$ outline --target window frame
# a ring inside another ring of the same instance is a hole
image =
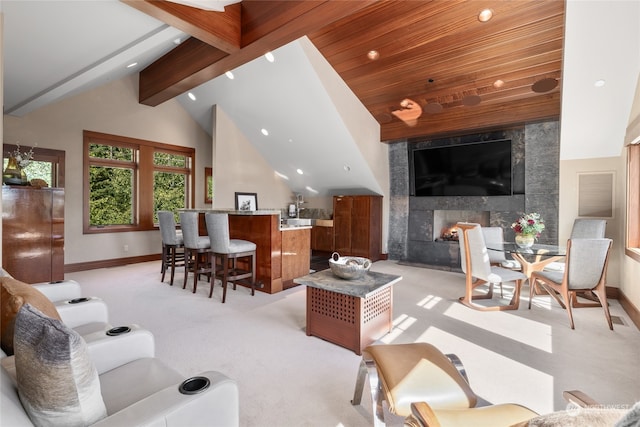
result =
[[[157,230],[158,226],[154,221],[154,172],[165,168],[154,164],[154,153],[158,151],[185,156],[188,162],[184,169],[186,173],[186,208],[193,208],[195,191],[195,148],[187,147],[145,140],[84,130],[83,135],[83,234],[90,234]],[[95,165],[110,166],[123,166],[130,163],[116,160],[89,158],[89,144],[99,144],[125,147],[134,149],[134,185],[132,198],[133,224],[125,225],[90,226],[89,194],[90,190],[89,182],[90,176],[89,171],[91,166]],[[176,168],[169,168],[174,172]]]
[[[626,255],[640,262],[640,144],[632,145],[627,146],[627,209],[626,240],[625,251]]]

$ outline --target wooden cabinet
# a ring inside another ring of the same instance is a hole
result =
[[[321,226],[313,226],[311,233],[311,249],[313,250],[327,252],[333,252],[333,241],[334,237],[333,232],[333,227]]]
[[[2,186],[2,267],[17,279],[29,283],[46,282],[64,280],[64,189],[58,188],[41,188],[10,186]]]
[[[302,229],[288,229],[281,231],[282,239],[282,284],[284,289],[294,286],[293,279],[309,274],[310,268],[310,259],[311,255],[310,240],[311,229],[306,228]]]
[[[379,260],[381,256],[382,244],[382,196],[335,196],[333,209],[334,231],[334,250],[342,256],[348,255],[366,257],[374,261]]]

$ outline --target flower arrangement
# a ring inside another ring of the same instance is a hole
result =
[[[17,163],[20,168],[25,168],[29,165],[33,158],[34,154],[33,147],[28,151],[20,152],[20,145],[16,143],[17,147],[14,151],[8,153],[9,157],[13,157]]]
[[[530,213],[524,215],[511,225],[511,227],[516,234],[531,235],[535,236],[537,238],[540,234],[545,228],[544,219],[537,213]]]

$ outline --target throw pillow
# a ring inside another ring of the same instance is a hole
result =
[[[20,309],[16,317],[14,342],[16,374],[20,399],[28,415],[36,426],[62,426],[66,427],[85,426],[93,424],[106,416],[106,409],[101,393],[98,373],[90,358],[88,347],[78,333],[64,325],[61,321],[48,317],[29,304],[25,304]]]
[[[14,344],[13,346],[15,318],[22,305],[28,303],[51,318],[61,320],[54,304],[43,294],[31,285],[25,283],[10,277],[0,277],[1,290],[0,295],[0,344],[3,351],[8,355],[14,354]]]

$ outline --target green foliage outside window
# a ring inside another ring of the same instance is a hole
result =
[[[133,156],[134,150],[130,148],[125,147],[99,144],[89,144],[89,156],[93,158],[128,161],[129,162],[133,161]]]
[[[174,167],[183,168],[187,167],[187,157],[183,155],[179,155],[162,152],[154,152],[154,165],[159,166],[167,166]]]
[[[99,166],[91,166],[89,171],[90,175],[90,195],[89,199],[90,223],[93,226],[118,225],[130,225],[134,223],[133,212],[133,170],[128,168],[105,167]]]
[[[181,209],[186,207],[186,185],[187,176],[182,173],[160,172],[154,172],[154,223],[158,223],[157,212],[161,210],[171,211],[176,213],[176,221],[179,222],[177,215],[177,209]]]

